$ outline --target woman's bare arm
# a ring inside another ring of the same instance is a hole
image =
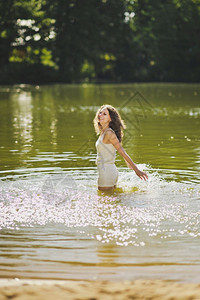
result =
[[[137,166],[132,160],[128,154],[126,152],[119,141],[116,135],[113,131],[109,130],[106,133],[104,139],[106,140],[103,142],[107,143],[111,143],[122,157],[123,157],[127,165],[130,169],[134,170],[138,177],[139,177],[142,179],[147,180],[148,178],[147,174],[144,172],[139,170]]]

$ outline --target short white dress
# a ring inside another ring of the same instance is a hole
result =
[[[98,187],[112,187],[116,185],[118,178],[118,171],[115,165],[116,150],[114,146],[111,144],[104,144],[103,140],[106,130],[98,139],[96,143],[97,152],[96,165],[97,163],[98,173]]]

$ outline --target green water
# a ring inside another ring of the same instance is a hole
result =
[[[181,181],[184,180],[183,172],[191,171],[191,180],[198,180],[199,156],[199,136],[200,132],[199,119],[200,85],[148,84],[139,85],[86,85],[78,86],[74,85],[36,86],[28,86],[0,87],[0,122],[1,128],[0,136],[1,146],[0,150],[1,160],[1,177],[19,175],[24,175],[23,169],[30,169],[36,173],[42,168],[60,168],[64,169],[73,167],[76,162],[80,168],[85,166],[94,167],[93,157],[95,153],[95,136],[92,123],[97,108],[104,103],[110,103],[118,108],[127,124],[127,135],[125,134],[124,146],[135,162],[148,164],[155,168],[168,171],[172,170],[171,178]],[[121,160],[118,166],[126,166]],[[174,170],[184,170],[181,173]]]
[[[162,278],[189,281],[199,281],[200,219],[200,177],[199,173],[200,155],[200,84],[137,84],[115,85],[85,85],[74,85],[28,86],[30,85],[4,86],[0,87],[0,190],[1,194],[0,209],[1,246],[0,277],[76,279]],[[96,153],[95,146],[96,138],[92,122],[97,109],[104,103],[112,104],[118,109],[127,126],[123,143],[124,147],[135,163],[149,174],[149,182],[142,182],[127,168],[123,159],[117,156],[116,164],[119,169],[118,190],[111,194],[105,195],[97,192],[97,172],[95,164]]]

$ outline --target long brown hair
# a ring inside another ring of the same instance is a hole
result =
[[[126,127],[123,120],[122,120],[120,115],[116,109],[113,106],[106,104],[102,106],[101,106],[99,110],[97,112],[95,117],[93,121],[95,130],[98,135],[101,132],[102,128],[102,127],[99,121],[99,114],[102,110],[107,109],[109,113],[111,120],[109,124],[109,126],[115,133],[120,143],[122,141],[123,133],[123,129],[127,128]]]

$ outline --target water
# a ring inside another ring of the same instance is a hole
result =
[[[200,85],[148,84],[133,85],[79,85],[30,86],[24,85],[0,88],[0,156],[1,160],[0,183],[1,200],[0,205],[0,226],[1,230],[0,243],[0,277],[67,279],[121,279],[152,278],[173,279],[183,281],[199,282],[200,254],[200,177],[199,173],[200,155],[199,135],[200,131]],[[110,103],[118,108],[127,125],[124,141],[124,148],[142,170],[147,171],[149,178],[148,182],[141,181],[131,170],[127,169],[122,159],[118,155],[116,163],[120,173],[117,191],[105,193],[96,191],[97,171],[95,165],[95,137],[92,122],[97,108],[104,103]]]

